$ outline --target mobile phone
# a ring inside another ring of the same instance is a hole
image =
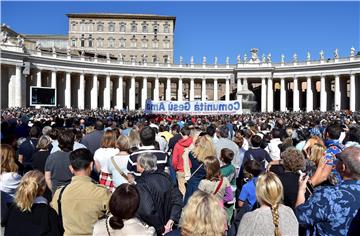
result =
[[[309,181],[307,181],[306,186],[306,191],[309,192],[310,195],[312,195],[314,191],[314,189],[312,185]]]

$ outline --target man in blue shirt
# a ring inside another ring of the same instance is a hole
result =
[[[313,233],[312,235],[347,235],[350,225],[357,212],[360,207],[360,148],[350,147],[336,155],[337,159],[336,168],[342,177],[343,180],[335,186],[328,186],[317,189],[309,199],[305,202],[305,195],[308,178],[302,179],[303,176],[300,177],[299,184],[299,190],[296,205],[296,212],[299,224],[305,226],[309,232],[311,229]]]

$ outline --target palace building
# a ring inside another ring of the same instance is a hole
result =
[[[280,62],[274,63],[270,55],[258,58],[258,49],[252,49],[250,58],[237,56],[236,64],[230,64],[228,58],[221,64],[216,57],[210,61],[204,57],[201,64],[195,64],[192,56],[186,64],[181,57],[178,64],[173,64],[175,17],[150,15],[106,14],[68,14],[69,22],[69,34],[65,36],[37,35],[26,35],[18,33],[3,24],[1,28],[1,108],[30,106],[30,86],[56,88],[57,106],[84,109],[88,108],[119,109],[127,109],[132,110],[144,108],[146,99],[157,101],[190,101],[245,100],[250,98],[254,103],[253,111],[269,112],[276,111],[306,111],[319,110],[323,111],[348,109],[352,111],[360,111],[360,57],[354,48],[349,48],[348,56],[340,58],[336,49],[332,58],[326,59],[322,50],[314,60],[308,52],[306,61],[298,61],[296,53],[288,62],[282,55]]]

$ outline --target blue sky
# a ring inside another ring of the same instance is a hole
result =
[[[179,56],[183,56],[185,64],[189,61],[192,54],[196,62],[201,62],[204,55],[211,64],[215,55],[219,58],[219,63],[224,63],[226,56],[230,56],[230,62],[235,63],[238,53],[243,57],[244,53],[250,54],[249,50],[253,47],[259,48],[259,54],[266,53],[272,53],[272,60],[278,62],[282,53],[286,56],[287,61],[291,60],[293,53],[297,53],[299,59],[305,59],[307,50],[311,51],[312,59],[318,59],[320,49],[324,50],[326,58],[332,57],[335,47],[339,49],[340,56],[348,56],[353,45],[358,51],[360,47],[360,2],[222,2],[213,1],[209,2],[172,2],[168,1],[156,2],[113,2],[43,2],[5,2],[1,1],[1,21],[19,33],[32,34],[67,34],[68,26],[66,13],[106,12],[119,13],[144,13],[176,16],[175,41],[175,62],[179,61]]]

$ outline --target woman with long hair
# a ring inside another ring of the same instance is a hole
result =
[[[16,189],[20,183],[21,177],[17,172],[18,171],[18,167],[15,161],[15,152],[13,148],[9,145],[7,144],[1,144],[0,149],[1,161],[0,182],[1,182],[0,186],[0,190],[4,193],[5,199],[2,199],[7,203],[11,203],[13,200],[15,196]]]
[[[47,200],[42,196],[45,192],[46,186],[45,178],[43,173],[37,170],[33,170],[24,175],[18,187],[15,198],[15,203],[8,209],[8,213],[5,222],[5,236],[30,235],[28,236],[35,235],[33,236],[45,235],[54,236],[61,235],[58,221],[58,217],[55,210],[49,206]]]
[[[257,200],[261,207],[244,215],[241,221],[237,235],[273,235],[277,236],[286,235],[298,235],[298,231],[299,225],[295,215],[291,208],[281,204],[283,196],[283,187],[279,178],[273,172],[267,172],[260,175],[256,183],[256,196]]]
[[[205,136],[200,136],[196,139],[194,149],[189,152],[189,157],[191,164],[191,175],[187,182],[186,190],[184,198],[184,203],[186,204],[189,198],[194,192],[198,190],[198,186],[201,180],[205,178],[206,173],[203,162],[207,156],[216,156],[216,150],[214,145],[211,139],[208,135],[203,135]]]
[[[112,181],[112,176],[109,172],[108,165],[109,167],[110,158],[119,153],[119,149],[117,148],[116,147],[116,134],[115,132],[111,130],[106,130],[108,131],[105,131],[101,140],[101,144],[100,148],[95,151],[94,156],[96,171],[100,173],[99,183],[102,185],[106,186],[110,191],[114,191],[113,179]]]
[[[148,226],[143,223],[135,216],[140,204],[140,197],[138,191],[135,186],[128,184],[124,183],[118,187],[112,195],[109,202],[109,208],[111,215],[108,217],[99,221],[95,224],[93,232],[93,236],[115,235],[128,236],[134,235],[145,236],[152,236],[156,235],[154,228]]]

